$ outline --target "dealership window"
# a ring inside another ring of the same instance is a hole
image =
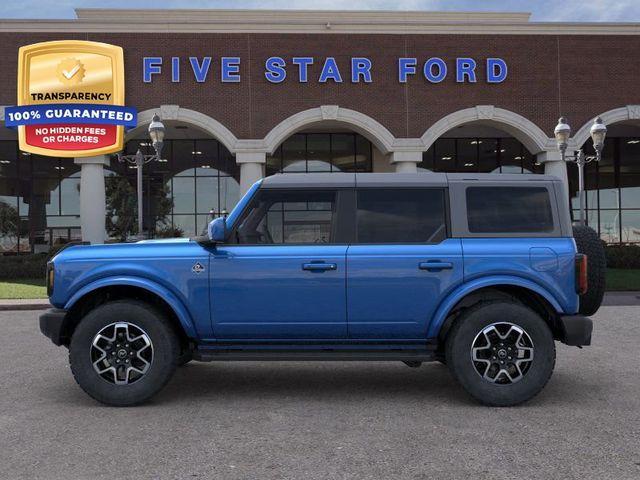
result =
[[[293,135],[283,142],[273,154],[267,157],[266,166],[266,176],[278,173],[304,173],[327,172],[372,172],[372,143],[361,135],[354,133],[299,133]]]
[[[43,157],[18,151],[17,140],[0,141],[0,253],[12,253],[45,252],[55,245],[81,239],[80,222],[80,168],[72,158]],[[164,228],[180,228],[185,236],[202,233],[211,217],[230,212],[239,199],[239,169],[234,158],[222,144],[212,138],[189,140],[165,140],[161,162],[155,161],[145,164],[143,172],[144,213],[145,229],[150,229],[152,235]],[[125,178],[135,193],[136,170],[133,165],[118,162],[114,155],[105,171],[106,181]],[[153,151],[147,140],[132,140],[125,145],[125,153],[134,154],[139,147],[146,155]],[[166,196],[170,205],[165,222],[159,221],[158,200]]]
[[[467,172],[490,173],[543,173],[543,167],[535,162],[535,156],[531,154],[521,142],[514,138],[439,138],[423,155],[422,162],[417,166],[422,169],[438,172]]]
[[[239,199],[239,168],[230,152],[216,139],[186,139],[184,140],[165,140],[162,152],[162,161],[154,161],[145,165],[143,170],[144,218],[145,228],[157,234],[166,229],[179,229],[185,237],[202,234],[212,217],[223,215],[231,211]],[[114,159],[110,162],[118,176],[125,176],[135,189],[136,169],[132,165],[120,164]],[[125,153],[132,154],[139,148],[146,154],[152,154],[152,147],[145,140],[132,140],[125,147]],[[168,211],[162,211],[158,199],[162,197],[167,197],[170,205]],[[163,213],[167,214],[163,221]]]
[[[357,194],[357,243],[436,243],[442,241],[446,236],[444,189],[360,189]]]
[[[0,253],[10,253],[47,252],[54,245],[80,239],[79,198],[79,166],[75,165],[72,159],[39,156],[20,152],[16,141],[3,139],[0,143]]]
[[[608,243],[640,243],[640,137],[607,135],[601,161],[589,163],[585,168],[586,209],[586,218],[588,225],[598,231],[601,239]],[[579,219],[579,199],[577,193],[577,167],[571,162],[568,166],[569,185],[573,220]],[[594,152],[590,138],[583,147],[585,153]]]

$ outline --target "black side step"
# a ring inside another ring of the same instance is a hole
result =
[[[199,361],[395,361],[424,362],[436,360],[435,352],[424,349],[414,350],[345,350],[339,349],[333,350],[329,349],[309,350],[289,350],[277,349],[273,350],[245,349],[196,349],[193,353],[193,359]]]

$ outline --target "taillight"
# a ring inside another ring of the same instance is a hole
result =
[[[575,279],[576,293],[582,295],[586,293],[588,288],[588,259],[587,255],[583,254],[576,254],[575,261]]]

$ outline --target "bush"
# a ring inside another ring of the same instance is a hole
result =
[[[19,255],[6,255],[0,256],[0,280],[26,279],[29,278],[45,278],[46,272],[46,264],[48,259],[48,255],[44,253],[39,254]]]
[[[46,275],[46,264],[52,258],[67,244],[61,243],[52,246],[48,253],[7,255],[0,255],[0,280],[27,279],[39,278],[44,279]]]
[[[168,239],[173,238],[179,238],[184,236],[184,232],[181,228],[177,227],[166,226],[166,227],[156,230],[155,234],[155,238],[164,238]]]
[[[640,269],[640,245],[606,245],[605,250],[607,261],[607,267],[614,269]]]

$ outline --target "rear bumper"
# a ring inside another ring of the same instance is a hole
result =
[[[62,345],[64,340],[62,335],[64,322],[67,312],[66,310],[53,308],[46,311],[40,315],[39,320],[40,329],[43,334],[51,340],[54,344],[58,346]]]
[[[591,344],[591,338],[593,326],[593,323],[591,319],[580,315],[571,315],[569,316],[561,316],[559,320],[560,322],[562,337],[559,339],[564,343],[571,346],[586,346]]]

